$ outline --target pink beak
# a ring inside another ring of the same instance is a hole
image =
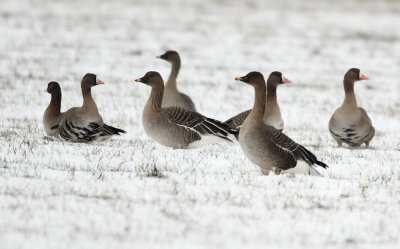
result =
[[[47,88],[42,92],[48,92]]]
[[[106,84],[104,82],[99,79],[96,79],[96,84]]]
[[[293,82],[288,79],[284,77],[282,77],[282,82],[285,83],[291,83]]]
[[[360,74],[360,80],[369,80],[369,78],[363,74]]]

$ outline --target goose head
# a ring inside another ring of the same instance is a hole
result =
[[[156,57],[156,58],[168,61],[168,62],[173,63],[180,62],[180,58],[179,54],[175,51],[171,50],[166,51],[164,54],[163,54]]]
[[[49,81],[47,89],[44,91],[47,92],[52,95],[56,95],[55,94],[61,93],[61,89],[59,83],[54,81],[50,82]]]
[[[135,80],[137,82],[139,82],[148,85],[152,87],[154,86],[163,85],[163,80],[161,76],[158,72],[154,71],[149,71],[142,77]]]
[[[247,75],[235,78],[235,80],[240,81],[241,81],[250,85],[254,86],[254,87],[258,85],[263,84],[265,85],[265,81],[263,75],[259,72],[254,71],[247,74]]]
[[[81,84],[83,89],[84,88],[90,88],[97,85],[104,84],[104,82],[100,80],[97,76],[97,75],[91,73],[87,73],[83,78]]]
[[[350,68],[346,73],[344,77],[344,80],[347,82],[353,82],[363,80],[369,80],[369,78],[363,74],[361,73],[360,69],[356,68]]]
[[[283,76],[281,72],[275,71],[269,75],[269,76],[267,80],[267,84],[273,84],[271,85],[276,86],[287,83],[291,83],[293,82]]]

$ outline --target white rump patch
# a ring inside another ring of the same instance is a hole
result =
[[[189,144],[188,147],[189,149],[198,148],[208,145],[218,143],[224,142],[228,142],[228,141],[219,137],[212,135],[202,135],[200,140],[198,140]]]
[[[283,171],[282,173],[302,174],[309,175],[318,176],[322,176],[316,169],[310,166],[306,163],[302,161],[298,161],[297,166],[288,170]]]

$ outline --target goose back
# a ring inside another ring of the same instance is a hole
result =
[[[103,121],[101,115],[89,115],[80,107],[75,107],[68,110],[65,114],[63,118],[60,123],[59,131],[61,137],[67,141],[76,142],[91,142],[97,139],[101,135],[103,128]]]

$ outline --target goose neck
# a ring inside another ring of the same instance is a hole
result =
[[[177,89],[176,82],[177,77],[179,73],[181,65],[180,60],[178,60],[173,62],[172,61],[172,65],[170,75],[167,82],[166,87],[172,89]]]

